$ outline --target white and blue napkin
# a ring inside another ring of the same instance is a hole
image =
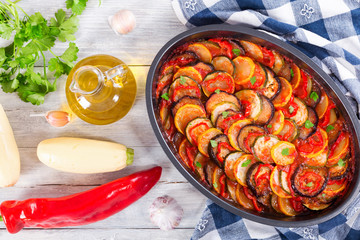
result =
[[[233,25],[241,25],[263,30],[298,48],[329,74],[348,98],[354,110],[359,115],[360,91],[360,0],[172,0],[172,5],[177,16],[181,22],[189,28],[202,25],[226,23]],[[354,240],[360,239],[360,196],[346,210],[333,219],[318,225],[300,228],[289,228],[273,227],[253,222],[230,213],[209,200],[202,217],[195,229],[192,239],[224,239],[228,240],[237,239],[284,239],[295,240],[299,239]]]

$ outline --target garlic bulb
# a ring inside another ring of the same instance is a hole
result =
[[[136,20],[134,15],[131,11],[127,10],[120,10],[112,16],[109,17],[108,20],[110,26],[117,35],[122,34],[126,34],[130,32],[135,28],[136,24]]]
[[[161,229],[166,231],[174,228],[179,225],[180,222],[183,216],[183,210],[181,206],[179,205],[175,199],[167,195],[165,195],[155,199],[149,210],[150,214],[150,217],[151,221]]]
[[[68,113],[64,111],[49,111],[45,116],[46,119],[51,126],[58,127],[62,127],[69,123],[70,121],[70,117],[69,113]]]

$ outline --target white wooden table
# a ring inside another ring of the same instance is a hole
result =
[[[22,102],[16,94],[6,94],[0,91],[0,102],[3,106],[11,123],[20,152],[22,165],[20,179],[14,187],[0,189],[0,201],[12,199],[21,199],[41,197],[55,197],[67,195],[83,191],[140,170],[156,165],[162,166],[163,174],[158,184],[145,196],[121,212],[105,220],[93,224],[77,227],[45,230],[41,229],[26,229],[14,235],[7,233],[4,224],[0,222],[0,239],[19,239],[23,240],[58,239],[114,240],[121,239],[189,239],[202,213],[206,199],[190,184],[185,180],[170,162],[157,141],[149,122],[146,109],[145,98],[145,86],[148,69],[154,57],[160,48],[170,39],[186,29],[178,20],[173,11],[169,0],[103,0],[100,8],[97,0],[89,0],[87,7],[80,17],[80,27],[76,35],[76,43],[79,48],[79,59],[95,54],[110,54],[121,59],[128,64],[135,75],[138,87],[136,101],[133,107],[126,117],[114,124],[103,126],[92,125],[78,119],[62,129],[51,127],[42,117],[33,117],[29,115],[44,113],[50,110],[56,110],[66,103],[64,85],[66,78],[62,77],[58,82],[58,90],[48,95],[43,105],[37,106]],[[134,164],[118,172],[89,175],[70,174],[54,170],[44,165],[37,159],[36,152],[37,143],[45,139],[61,136],[84,137],[88,138],[108,140],[122,143],[135,149],[135,157]],[[180,203],[184,210],[184,216],[182,222],[176,229],[167,232],[159,230],[149,219],[148,208],[155,198],[165,194],[172,196]],[[134,31],[127,35],[121,36],[116,36],[107,24],[107,17],[122,9],[128,9],[134,12],[137,20],[137,25]],[[58,8],[65,8],[65,0],[24,0],[19,3],[27,12],[32,13],[39,11],[48,19],[54,15]],[[58,43],[55,48],[55,53],[61,53],[68,44]],[[37,67],[41,68],[41,62]]]

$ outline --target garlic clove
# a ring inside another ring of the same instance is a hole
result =
[[[112,16],[109,16],[108,20],[109,24],[112,29],[117,35],[122,34],[126,34],[130,32],[135,28],[136,24],[136,20],[135,16],[131,11],[127,10],[120,10]]]
[[[62,127],[66,125],[70,122],[70,116],[68,112],[62,111],[50,111],[46,113],[45,117],[47,121],[51,126],[58,127]]]
[[[153,223],[158,226],[161,230],[166,230],[164,231],[170,230],[178,226],[183,216],[183,208],[179,205],[175,199],[167,195],[166,195],[156,198],[150,207],[149,211],[150,213],[150,218]]]

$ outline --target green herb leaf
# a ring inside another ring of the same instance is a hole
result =
[[[317,101],[319,97],[317,93],[315,92],[311,92],[310,97],[312,99],[316,102]]]
[[[185,77],[184,76],[180,76],[180,83],[181,85],[185,85],[186,81]]]
[[[214,140],[210,140],[210,143],[212,147],[217,147],[218,143]]]
[[[215,92],[217,94],[221,93],[220,92],[220,89],[216,89]]]
[[[283,150],[282,148],[281,154],[284,156],[288,156],[290,153],[289,148],[284,148]]]
[[[3,219],[1,215],[0,217],[0,221],[3,221]]]
[[[337,162],[338,166],[342,167],[345,166],[345,161],[342,160],[344,159],[339,159],[338,164]]]
[[[314,125],[310,120],[306,120],[305,123],[305,128],[309,128],[308,129],[313,127]]]
[[[305,185],[308,187],[312,187],[313,186],[313,182],[310,182]]]
[[[161,99],[162,98],[168,101],[169,100],[169,96],[168,93],[165,93],[161,95]]]
[[[232,49],[232,52],[237,56],[239,56],[241,52],[240,49]]]
[[[272,125],[270,124],[266,126],[268,127],[266,128],[272,128]]]
[[[215,188],[219,187],[218,186],[216,182],[214,183],[213,184],[214,189]]]
[[[250,78],[250,81],[252,85],[254,85],[256,81],[256,77],[254,76]]]
[[[325,197],[327,195],[324,193],[322,193],[322,197]]]
[[[80,15],[84,10],[86,6],[87,0],[66,0],[66,8],[69,9],[71,8],[72,12],[77,15]]]
[[[326,129],[326,132],[329,132],[334,129],[334,126],[330,125],[328,125]]]
[[[294,77],[294,73],[292,69],[290,69],[291,77]]]
[[[200,167],[201,169],[202,165],[200,162],[196,161],[195,164],[199,169]]]
[[[289,112],[290,114],[294,112],[294,107],[293,106],[289,106],[288,110],[289,108]]]
[[[246,167],[251,163],[251,159],[248,159],[242,163],[241,166],[242,167]]]
[[[229,113],[230,112],[225,111],[223,113],[222,111],[222,116],[226,119]]]

